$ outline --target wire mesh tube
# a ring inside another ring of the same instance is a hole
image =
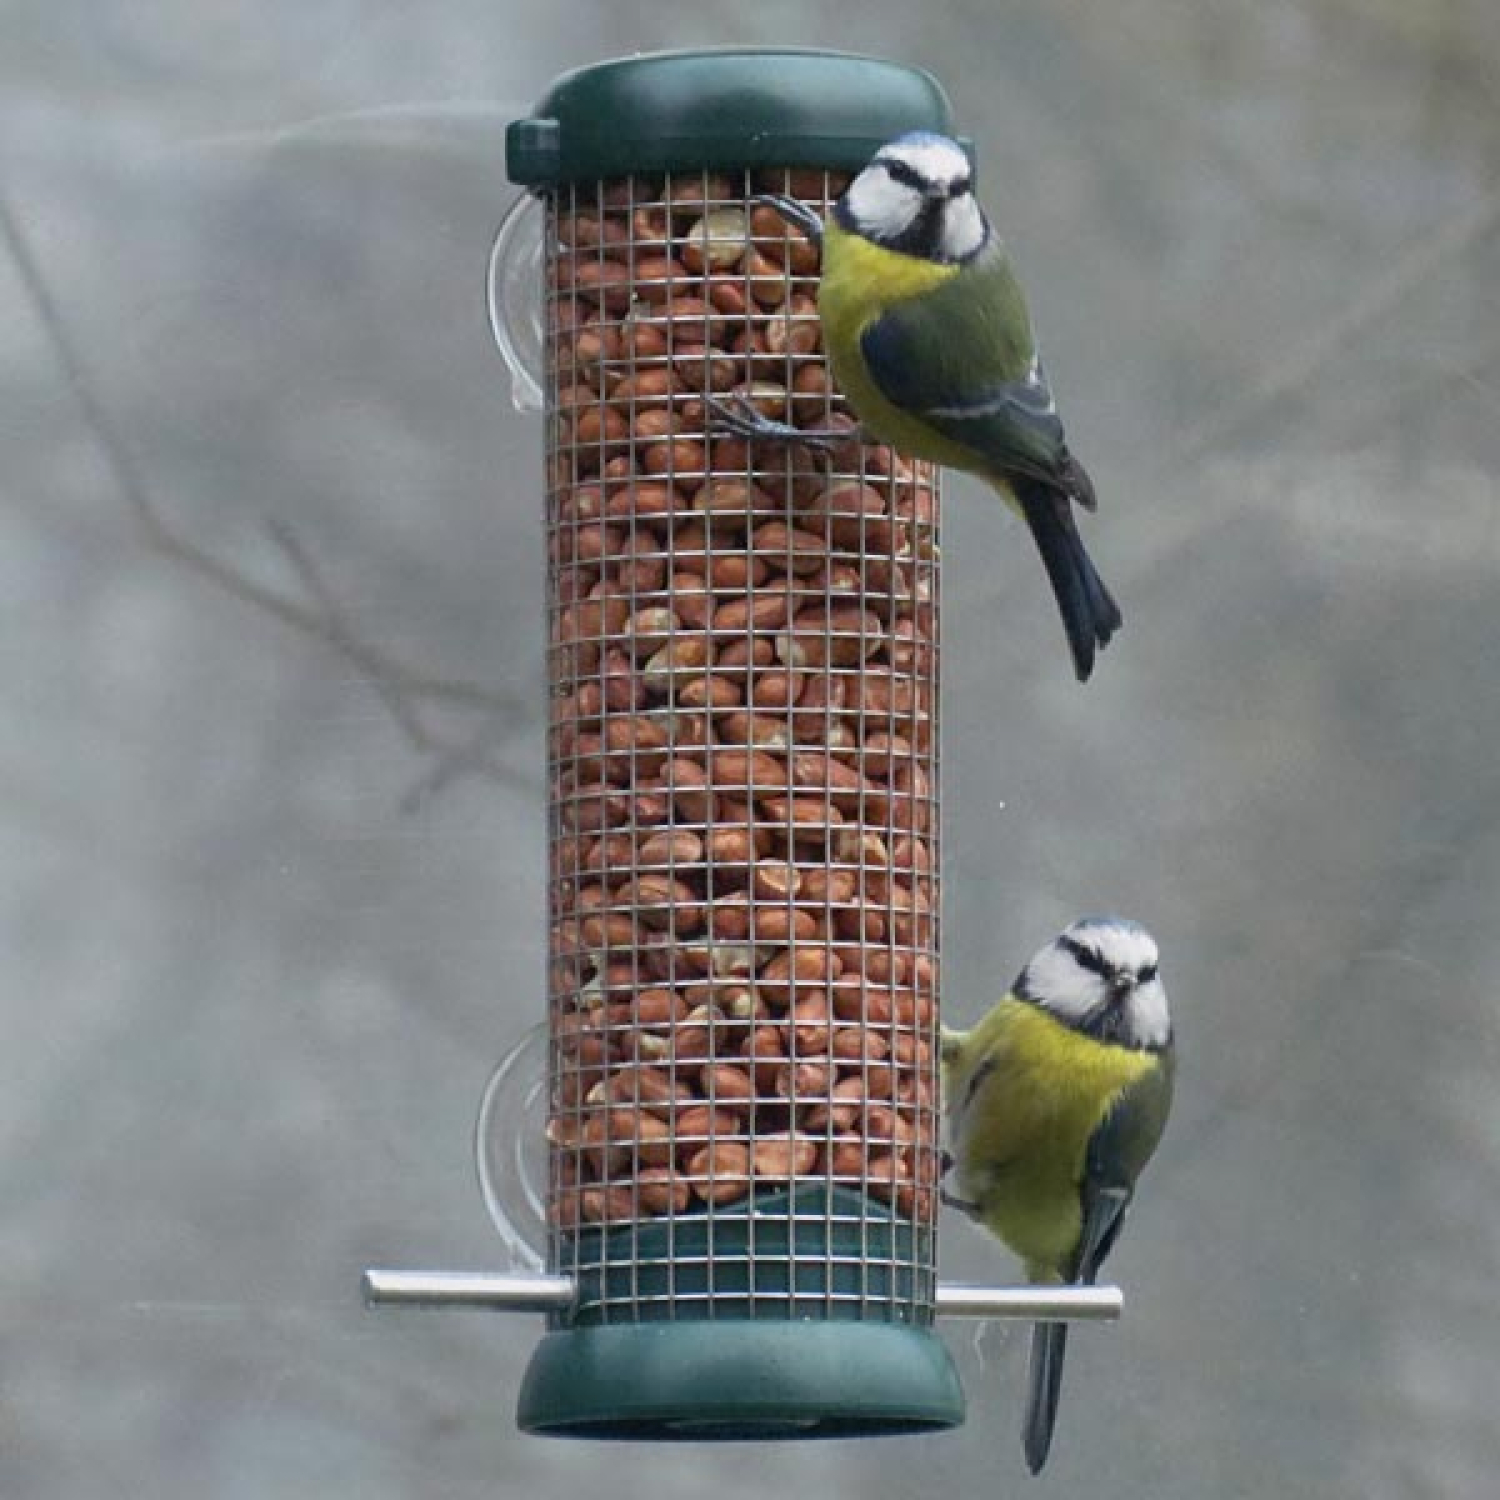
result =
[[[550,1267],[593,1290],[586,1314],[604,1322],[722,1315],[931,1318],[937,1161],[938,812],[937,807],[938,487],[931,469],[852,441],[830,453],[714,434],[709,398],[741,394],[774,418],[820,429],[839,422],[816,314],[817,249],[751,194],[787,191],[825,212],[845,180],[816,170],[690,173],[563,187],[548,201],[547,274],[551,849]]]

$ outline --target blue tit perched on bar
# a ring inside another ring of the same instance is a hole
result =
[[[904,135],[881,148],[838,201],[827,224],[794,198],[766,197],[785,217],[823,246],[818,306],[832,371],[864,430],[902,453],[975,474],[991,483],[1023,518],[1036,544],[1061,613],[1077,678],[1088,680],[1097,654],[1122,624],[1121,613],[1086,551],[1071,508],[1096,509],[1094,484],[1070,450],[1039,355],[1026,303],[1007,252],[974,195],[971,164],[961,145],[945,136],[921,132]]]
[[[1017,1253],[1033,1282],[1092,1284],[1118,1236],[1137,1181],[1163,1133],[1172,1097],[1175,1067],[1173,1032],[1155,941],[1142,926],[1114,916],[1077,920],[1031,958],[1008,993],[970,1032],[943,1031],[941,1051],[949,1184],[942,1195]],[[1038,1473],[1048,1456],[1056,1417],[1067,1330],[1064,1323],[1039,1323],[1033,1328],[1023,1440],[1028,1467]]]

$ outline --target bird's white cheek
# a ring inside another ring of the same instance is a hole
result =
[[[1054,944],[1047,947],[1034,956],[1027,968],[1027,981],[1032,996],[1048,1011],[1062,1020],[1077,1023],[1090,1013],[1103,999],[1103,987],[1099,981],[1080,967],[1066,951]]]
[[[1171,1033],[1170,1017],[1164,988],[1158,979],[1137,989],[1133,1002],[1135,1026],[1141,1041],[1148,1046],[1162,1046],[1169,1040]]]
[[[941,248],[945,258],[956,261],[965,259],[981,248],[985,238],[985,229],[982,214],[973,196],[966,196],[949,205],[945,215]]]
[[[883,171],[871,171],[859,177],[850,189],[848,206],[856,222],[866,231],[885,237],[895,238],[912,223],[920,209],[920,196],[910,187],[896,181]]]

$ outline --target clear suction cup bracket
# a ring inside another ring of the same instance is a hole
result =
[[[475,1152],[480,1189],[488,1212],[517,1270],[540,1272],[545,1265],[547,1151],[545,1134],[546,1104],[547,1026],[542,1022],[527,1032],[499,1063],[484,1090],[476,1123]]]
[[[540,197],[525,193],[515,201],[502,220],[491,247],[487,266],[486,301],[491,334],[510,374],[512,403],[519,412],[540,413],[546,409],[543,386],[544,354],[542,275],[544,252],[544,219]]]

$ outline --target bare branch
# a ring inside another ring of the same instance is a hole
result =
[[[432,729],[396,683],[376,675],[370,682],[394,720],[417,750],[435,756],[435,763],[401,799],[402,812],[413,812],[463,774],[481,775],[491,779],[528,784],[530,779],[519,775],[489,753],[512,735],[520,716],[491,714],[472,735],[454,743]],[[274,517],[266,522],[272,540],[284,553],[309,596],[318,604],[327,637],[349,656],[360,643],[324,576],[291,528]]]
[[[271,539],[282,551],[308,594],[320,609],[322,633],[346,656],[353,657],[362,647],[321,573],[290,526],[280,518],[267,518],[266,527]],[[431,748],[428,733],[416,709],[396,685],[383,676],[373,675],[370,683],[395,721],[419,749]]]
[[[436,754],[434,762],[403,795],[400,806],[403,812],[414,812],[453,783],[469,774],[497,780],[526,780],[495,759],[494,752],[512,737],[516,724],[502,722],[497,716],[485,720],[464,742],[447,747],[431,746]]]
[[[433,785],[444,785],[462,770],[529,784],[529,780],[482,751],[494,748],[496,726],[508,718],[512,727],[524,722],[525,700],[519,695],[497,693],[470,682],[430,674],[404,663],[359,637],[304,547],[284,521],[267,521],[270,536],[296,574],[310,603],[261,585],[180,534],[168,522],[154,500],[131,449],[96,391],[10,201],[0,192],[0,226],[22,284],[56,356],[60,370],[114,482],[152,548],[201,575],[232,596],[333,647],[367,678],[398,726],[417,750],[441,757]],[[480,735],[453,743],[427,726],[416,705],[423,700],[453,708],[486,713],[488,721]]]

